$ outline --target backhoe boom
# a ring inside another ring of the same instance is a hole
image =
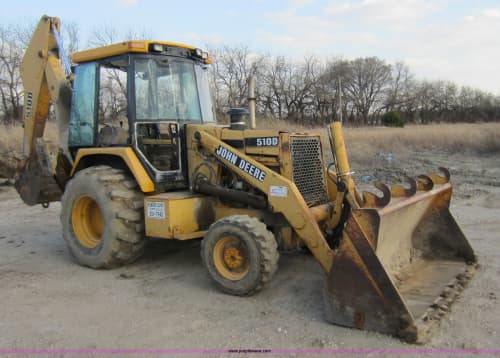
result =
[[[61,50],[57,35],[60,29],[60,22],[58,18],[43,16],[38,25],[26,50],[21,66],[21,75],[23,83],[25,103],[23,107],[23,115],[24,131],[23,146],[24,166],[16,181],[16,188],[25,202],[30,205],[41,203],[45,204],[59,199],[62,193],[63,179],[67,174],[67,163],[71,161],[67,148],[68,127],[71,96],[71,85],[60,63],[60,56]],[[51,103],[55,106],[55,111],[59,134],[59,149],[54,153],[43,138],[48,117]]]

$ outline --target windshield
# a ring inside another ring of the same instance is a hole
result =
[[[177,61],[169,59],[158,59],[149,58],[145,59],[136,59],[135,64],[135,86],[136,108],[136,120],[166,120],[204,122],[214,121],[212,102],[209,91],[206,70],[199,65],[188,61]]]

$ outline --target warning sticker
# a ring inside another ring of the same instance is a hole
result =
[[[270,196],[277,197],[287,197],[288,192],[288,188],[285,186],[270,186]]]
[[[149,218],[160,219],[165,219],[165,207],[164,202],[147,202],[147,215]]]

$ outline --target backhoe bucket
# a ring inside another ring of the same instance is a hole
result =
[[[328,319],[335,324],[380,332],[398,336],[410,342],[423,342],[427,340],[432,329],[446,313],[452,303],[474,273],[476,266],[476,258],[471,247],[449,210],[452,189],[447,169],[440,168],[444,175],[420,176],[417,181],[408,178],[408,187],[393,186],[392,190],[379,183],[375,186],[385,194],[382,198],[370,193],[364,193],[362,208],[352,210],[344,229],[341,243],[335,254],[326,284],[325,297]]]
[[[22,171],[16,176],[15,187],[24,203],[28,205],[33,205],[42,204],[46,206],[51,202],[59,201],[62,195],[62,191],[54,176],[44,173],[42,169],[35,164],[31,163],[25,165]]]

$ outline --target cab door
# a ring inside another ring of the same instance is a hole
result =
[[[97,72],[98,68],[97,63],[93,62],[78,65],[75,69],[75,78],[73,86],[73,91],[71,105],[68,146],[71,148],[90,147],[95,146],[97,131],[96,122],[98,110],[96,90],[97,92],[98,84]]]

